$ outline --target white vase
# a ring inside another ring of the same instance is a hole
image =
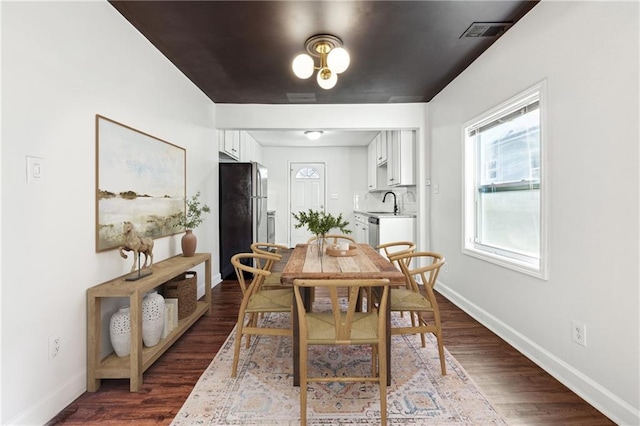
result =
[[[143,298],[142,305],[142,336],[144,345],[148,347],[155,346],[159,341],[162,335],[164,328],[165,302],[163,297],[156,292],[158,291],[151,291]]]
[[[121,307],[121,308],[113,314],[110,320],[110,337],[112,345],[117,356],[121,357],[129,355],[130,351],[130,312],[129,306]]]

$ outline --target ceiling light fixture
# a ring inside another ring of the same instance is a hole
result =
[[[324,131],[305,131],[304,133],[306,137],[310,140],[317,140],[322,136],[323,132]]]
[[[324,34],[320,34],[309,38],[305,43],[305,48],[308,54],[304,53],[295,57],[292,63],[292,67],[293,71],[298,78],[305,79],[309,78],[313,74],[314,70],[318,70],[317,77],[317,82],[320,87],[324,89],[330,89],[334,87],[338,78],[337,74],[344,72],[349,67],[350,59],[349,53],[342,46],[342,42],[339,38],[332,35]],[[320,66],[316,67],[312,56],[320,58]]]

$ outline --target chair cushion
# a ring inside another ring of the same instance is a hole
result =
[[[377,329],[377,313],[373,312],[356,312],[353,319],[350,340],[342,342],[336,343],[334,317],[332,313],[318,313],[312,312],[307,314],[308,344],[370,344],[377,343],[377,338],[378,334]]]
[[[390,307],[391,311],[432,311],[433,309],[429,300],[421,294],[415,292],[407,289],[390,289]]]
[[[262,312],[266,311],[279,312],[290,312],[292,307],[293,299],[293,288],[286,288],[288,289],[264,290],[260,291],[253,295],[249,300],[246,312]]]

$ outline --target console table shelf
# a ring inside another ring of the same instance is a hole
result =
[[[191,257],[175,256],[151,266],[152,274],[136,281],[125,281],[129,274],[87,289],[87,390],[92,393],[99,389],[101,380],[105,378],[130,378],[130,392],[138,392],[143,381],[143,373],[190,327],[203,315],[209,315],[211,304],[211,253],[198,253]],[[142,337],[142,299],[145,293],[204,262],[205,266],[205,291],[204,300],[197,302],[195,312],[179,321],[178,326],[165,338],[156,345],[148,348],[143,346]],[[101,299],[106,297],[128,297],[130,302],[131,338],[131,350],[129,356],[119,357],[114,353],[101,360]]]

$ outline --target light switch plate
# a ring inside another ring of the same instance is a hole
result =
[[[35,183],[41,181],[43,177],[44,159],[39,157],[30,156],[26,156],[26,163],[27,183]]]

